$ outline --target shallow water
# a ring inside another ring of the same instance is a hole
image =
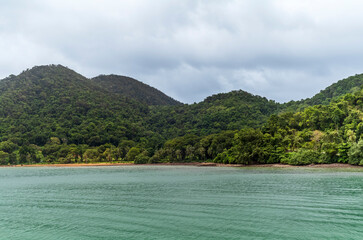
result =
[[[363,173],[358,169],[318,169],[296,168],[281,169],[275,168],[232,168],[169,166],[119,166],[113,167],[59,168],[0,168],[0,239],[195,239],[363,239]]]

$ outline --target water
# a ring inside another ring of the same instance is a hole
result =
[[[272,168],[236,168],[149,166],[127,166],[123,167],[55,168],[0,168],[0,239],[169,239],[363,239],[363,173],[359,170],[313,169],[301,168],[282,169]]]

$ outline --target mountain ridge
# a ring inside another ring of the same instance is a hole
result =
[[[11,74],[11,75],[0,80],[2,83],[13,77],[17,77],[29,71],[34,72],[38,72],[42,70],[61,68],[68,71],[72,72],[77,75],[94,83],[98,86],[112,93],[116,93],[126,97],[133,98],[149,105],[194,105],[192,104],[183,103],[167,95],[156,88],[131,77],[115,74],[101,74],[95,77],[88,78],[73,70],[60,64],[52,64],[48,65],[35,66],[29,69],[23,71],[17,75]],[[343,95],[347,93],[353,93],[359,90],[363,83],[363,74],[356,74],[340,80],[330,85],[311,97],[299,100],[291,100],[287,102],[280,103],[273,99],[269,99],[260,95],[251,93],[241,89],[236,90],[232,90],[228,92],[214,94],[206,97],[201,101],[196,103],[198,104],[207,101],[212,101],[217,96],[221,98],[230,94],[245,93],[255,97],[264,99],[282,106],[282,108],[287,108],[298,105],[300,109],[309,106],[323,104],[325,105]],[[135,96],[135,92],[140,90],[144,95],[148,90],[160,94],[163,99],[159,100],[156,100],[149,96],[143,97]],[[128,86],[124,89],[120,88],[120,83],[129,85],[136,84],[136,86]],[[140,85],[141,86],[146,89],[140,89]],[[146,99],[151,99],[150,103]],[[128,92],[126,91],[131,91],[132,93]],[[107,82],[103,84],[102,82]]]
[[[149,105],[178,105],[183,104],[168,96],[164,93],[157,89],[130,77],[123,76],[119,75],[112,74],[108,75],[100,75],[96,77],[89,79],[94,82],[99,86],[111,92],[136,99],[141,102],[145,103]]]

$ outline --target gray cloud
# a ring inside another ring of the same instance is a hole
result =
[[[187,0],[182,1],[172,0],[126,0],[122,1],[104,0],[53,1],[39,0],[31,1],[10,1],[3,3],[0,12],[0,76],[5,77],[10,74],[19,72],[35,65],[58,63],[65,65],[89,77],[101,74],[113,73],[134,77],[159,89],[179,100],[189,103],[202,100],[210,94],[241,89],[279,101],[295,100],[311,96],[332,83],[347,76],[362,72],[363,50],[361,43],[363,39],[361,11],[363,4],[358,1],[320,1],[278,0],[274,1],[234,0],[219,1]]]

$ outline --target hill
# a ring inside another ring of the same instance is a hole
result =
[[[100,75],[100,76],[90,79],[100,87],[112,93],[138,100],[139,101],[148,105],[180,105],[181,103],[166,95],[160,91],[150,86],[132,78],[123,76],[113,75]]]
[[[362,90],[358,90],[362,80],[362,75],[358,75],[339,81],[312,98],[297,102],[282,104],[241,90],[213,95],[198,103],[190,105],[181,104],[155,89],[133,79],[114,75],[97,77],[93,79],[89,79],[61,65],[37,66],[16,76],[12,75],[0,81],[0,164],[29,163],[39,162],[46,163],[97,162],[126,160],[141,163],[147,162],[194,161],[212,161],[230,163],[261,163],[284,162],[294,164],[302,162],[300,156],[306,154],[317,157],[323,162],[348,162],[350,158],[348,152],[360,146],[356,145],[363,133]],[[308,106],[315,103],[319,105]]]
[[[208,97],[202,102],[190,105],[184,105],[172,107],[153,108],[151,112],[151,118],[147,120],[152,130],[157,131],[167,138],[182,136],[186,134],[194,134],[200,136],[217,133],[222,131],[242,129],[247,127],[256,128],[263,126],[272,114],[279,114],[287,112],[293,112],[302,111],[309,106],[320,105],[328,105],[331,101],[336,101],[341,97],[348,93],[353,93],[359,91],[363,82],[363,74],[349,77],[331,85],[314,96],[300,101],[292,101],[282,104],[276,102],[241,90],[218,94]]]
[[[239,91],[211,96],[201,103],[190,105],[182,105],[153,88],[132,79],[113,75],[107,76],[100,76],[93,79],[88,79],[72,70],[60,65],[37,66],[16,76],[12,75],[0,81],[0,162],[2,150],[5,160],[9,162],[10,154],[15,153],[19,162],[21,156],[31,162],[33,158],[43,161],[71,162],[83,158],[82,149],[88,150],[88,159],[101,160],[112,150],[112,158],[118,159],[125,158],[131,147],[137,148],[136,153],[151,156],[161,147],[166,140],[188,134],[194,134],[204,136],[226,130],[235,130],[247,127],[259,127],[266,121],[267,117],[279,109],[279,104],[243,91]],[[37,153],[40,157],[35,156],[30,153]]]
[[[358,92],[361,88],[363,84],[363,74],[356,74],[358,75],[351,76],[345,79],[343,79],[331,85],[325,89],[320,91],[319,93],[310,98],[298,101],[291,101],[287,103],[283,104],[284,111],[290,110],[294,111],[295,110],[301,110],[309,106],[320,105],[320,104],[324,105],[328,105],[332,101],[336,100],[340,97],[348,93]]]
[[[10,140],[18,145],[31,144],[42,146],[46,144],[51,137],[57,137],[63,142],[78,144],[99,145],[106,143],[117,143],[124,138],[136,139],[140,137],[138,133],[143,130],[139,123],[149,111],[147,106],[132,99],[109,93],[81,75],[65,67],[57,65],[35,67],[16,76],[12,75],[0,81],[0,125],[1,141]]]
[[[247,127],[259,127],[266,122],[268,118],[271,114],[279,112],[281,104],[263,97],[257,96],[241,90],[227,93],[216,94],[207,98],[202,102],[190,105],[186,105],[171,107],[153,108],[151,112],[151,117],[148,122],[154,130],[161,129],[163,135],[171,137],[180,136],[187,134],[206,135],[226,130],[235,130]]]
[[[167,141],[161,149],[156,152],[151,161],[156,162],[178,161],[182,162],[198,159],[202,161],[212,160],[217,163],[240,164],[258,164],[279,163],[297,165],[319,164],[324,163],[348,163],[354,165],[363,165],[363,89],[352,94],[348,93],[331,102],[327,105],[316,105],[307,107],[303,111],[282,113],[278,115],[274,114],[259,128],[245,128],[238,131],[224,131],[206,136],[188,135],[181,136]]]

